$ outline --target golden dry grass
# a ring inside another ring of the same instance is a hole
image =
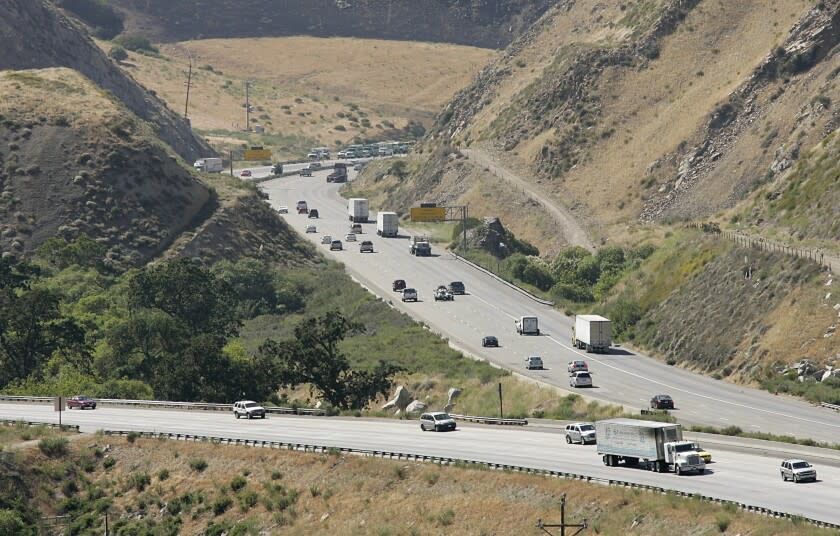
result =
[[[333,145],[336,141],[347,142],[357,136],[374,136],[387,128],[386,120],[399,129],[412,120],[428,123],[456,91],[467,84],[475,74],[496,52],[491,50],[456,45],[343,38],[286,37],[278,38],[200,40],[160,46],[163,59],[133,54],[123,68],[146,87],[153,90],[175,110],[184,111],[185,75],[189,53],[193,58],[193,83],[190,96],[189,116],[194,127],[203,130],[238,130],[245,127],[244,102],[244,80],[251,81],[250,101],[255,108],[250,120],[266,127],[266,133],[305,139],[314,144]],[[370,122],[369,127],[362,124],[364,118]],[[99,43],[106,50],[110,43]],[[335,130],[341,124],[346,131]]]
[[[201,534],[211,522],[239,524],[243,534],[349,534],[356,535],[439,534],[533,534],[537,518],[553,524],[559,520],[558,504],[562,493],[567,493],[566,522],[580,521],[585,516],[594,534],[716,534],[724,522],[726,533],[776,535],[823,534],[827,532],[781,520],[747,514],[702,501],[530,475],[434,465],[407,461],[390,461],[347,455],[302,453],[267,449],[141,439],[130,445],[125,438],[86,437],[71,444],[72,457],[111,444],[107,455],[117,463],[106,471],[101,463],[85,477],[104,489],[114,501],[109,513],[112,524],[121,518],[162,520],[165,505],[188,492],[201,497],[203,502],[181,509],[181,534]],[[282,511],[269,486],[279,486],[299,494],[293,504]],[[45,459],[35,448],[25,453],[28,466],[62,463]],[[129,477],[147,472],[151,481],[142,493],[130,486]],[[233,500],[229,510],[215,516],[210,505],[225,495]],[[43,514],[51,514],[62,496],[57,483],[54,497],[43,504]],[[248,493],[257,494],[256,505],[248,509],[240,505]],[[206,460],[207,468],[200,472],[190,468],[190,460]],[[235,477],[245,478],[245,486],[235,492],[230,484]],[[157,476],[164,469],[169,473],[165,480]]]

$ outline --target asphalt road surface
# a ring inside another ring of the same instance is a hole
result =
[[[432,257],[415,257],[408,254],[410,232],[402,228],[400,238],[381,238],[376,235],[375,212],[370,215],[371,223],[363,224],[364,233],[357,238],[374,241],[375,254],[359,253],[358,243],[345,243],[343,251],[332,252],[319,242],[324,233],[342,241],[350,229],[346,201],[338,195],[340,185],[325,182],[328,171],[319,171],[308,177],[291,176],[263,182],[261,186],[269,195],[272,206],[288,205],[290,213],[283,216],[290,225],[332,257],[344,264],[348,272],[371,291],[448,338],[459,349],[533,379],[570,390],[566,366],[569,361],[582,358],[589,362],[595,387],[576,391],[592,399],[638,409],[649,407],[650,398],[657,394],[670,394],[676,401],[675,417],[682,423],[724,427],[735,425],[746,431],[759,431],[832,443],[840,443],[840,413],[791,398],[731,384],[665,364],[657,360],[616,347],[610,354],[588,354],[570,346],[572,319],[561,311],[539,304],[494,278],[458,260],[435,246]],[[464,281],[468,293],[450,302],[434,302],[432,292],[435,287],[453,281]],[[515,333],[514,319],[523,315],[539,316],[541,336],[520,336]],[[404,279],[419,292],[419,303],[402,303],[400,294],[391,291],[393,279]],[[314,220],[294,213],[297,200],[306,200],[310,208],[318,208],[320,219]],[[524,359],[531,355],[541,356],[547,369],[530,371],[524,370]],[[499,337],[501,348],[482,348],[480,342],[485,334]],[[316,224],[318,233],[303,233],[307,224]],[[409,207],[387,207],[404,211]]]
[[[840,467],[834,464],[816,464],[819,481],[811,483],[782,482],[779,471],[780,457],[776,454],[764,455],[761,450],[749,452],[721,447],[710,449],[714,462],[708,465],[705,474],[677,476],[672,473],[657,474],[639,468],[605,467],[593,446],[567,445],[561,429],[548,427],[505,429],[476,425],[459,424],[457,431],[444,433],[422,432],[417,421],[410,421],[270,415],[264,420],[235,420],[231,412],[131,409],[101,407],[95,410],[63,412],[62,422],[66,424],[78,424],[83,432],[90,433],[100,429],[162,432],[272,441],[278,441],[446,457],[584,474],[592,477],[628,481],[725,499],[808,517],[830,523],[840,523],[840,511],[837,507],[837,499],[840,495]],[[42,422],[58,422],[58,416],[49,405],[21,404],[0,404],[0,419],[24,419]]]

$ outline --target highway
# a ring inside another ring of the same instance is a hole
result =
[[[775,452],[765,455],[762,450],[746,452],[704,442],[716,461],[708,465],[705,475],[677,476],[671,473],[657,474],[639,468],[609,467],[604,466],[593,445],[566,445],[562,429],[553,427],[533,427],[509,429],[463,424],[454,432],[444,433],[422,432],[417,421],[410,421],[270,415],[264,420],[235,420],[231,412],[130,409],[101,407],[95,410],[65,412],[61,420],[66,424],[79,424],[81,432],[90,433],[100,429],[162,432],[272,441],[418,454],[520,466],[588,475],[592,477],[628,481],[720,498],[799,515],[831,523],[840,523],[840,510],[835,506],[840,493],[840,455],[831,463],[814,462],[818,472],[818,482],[797,484],[781,481],[778,466],[783,455]],[[49,405],[2,403],[0,407],[0,419],[24,419],[41,422],[58,422],[58,416]]]
[[[433,257],[415,258],[408,253],[408,233],[401,229],[402,237],[385,239],[376,236],[374,223],[363,224],[364,234],[358,238],[373,240],[375,254],[360,254],[357,244],[346,243],[343,251],[332,252],[319,242],[323,233],[342,240],[349,230],[346,203],[337,193],[341,185],[325,183],[326,170],[309,177],[290,176],[262,182],[261,186],[268,194],[272,206],[288,205],[290,213],[282,217],[305,238],[317,244],[324,253],[343,263],[348,273],[371,291],[448,338],[453,345],[467,353],[547,384],[569,389],[566,365],[569,360],[582,358],[589,362],[595,387],[578,392],[593,399],[636,409],[647,408],[654,394],[670,394],[676,401],[675,417],[682,423],[723,427],[734,425],[746,431],[759,431],[832,443],[840,443],[840,414],[802,401],[732,384],[688,371],[621,348],[614,348],[610,354],[588,354],[570,346],[572,319],[559,310],[539,304],[494,278],[471,267],[438,248],[433,248]],[[453,302],[434,302],[431,291],[438,285],[458,280],[465,283],[468,295],[456,297]],[[517,336],[513,319],[528,314],[538,315],[542,334],[538,336]],[[391,282],[398,278],[406,280],[409,287],[418,288],[420,302],[402,303],[399,294],[391,291]],[[306,200],[310,207],[319,209],[320,219],[313,220],[294,212],[296,200]],[[547,369],[540,371],[524,370],[524,358],[530,355],[542,356]],[[500,339],[501,348],[482,348],[480,342],[483,335],[495,335]],[[304,234],[306,224],[317,224],[318,234]],[[405,211],[409,207],[388,207]]]

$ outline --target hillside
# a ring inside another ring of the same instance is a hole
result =
[[[167,42],[214,38],[249,37],[274,37],[300,35],[329,37],[333,36],[452,43],[488,48],[502,48],[540,16],[552,2],[545,0],[482,0],[466,2],[462,0],[414,0],[410,2],[399,0],[289,0],[280,3],[269,0],[214,0],[198,3],[157,0],[116,0],[111,2],[125,17],[126,32],[144,34],[158,41]]]
[[[762,3],[742,2],[733,4],[708,1],[655,1],[612,4],[584,1],[557,4],[446,106],[429,135],[428,149],[458,146],[487,154],[534,185],[541,197],[572,210],[596,244],[634,220],[648,222],[709,216],[744,199],[761,183],[783,178],[798,155],[813,147],[838,126],[831,104],[837,93],[835,77],[838,2],[783,1],[769,10]],[[558,239],[549,227],[533,228],[546,213],[540,207],[514,218],[504,218],[511,208],[480,200],[493,181],[465,160],[449,163],[431,159],[424,174],[441,177],[439,185],[412,196],[417,201],[425,194],[477,204],[475,212],[500,215],[509,226],[547,250]]]
[[[81,26],[64,16],[48,0],[8,0],[0,3],[0,49],[3,53],[0,57],[0,70],[42,69],[52,67],[64,67],[78,71],[101,88],[114,94],[124,105],[141,119],[156,125],[156,135],[186,160],[192,162],[195,158],[209,155],[212,151],[204,142],[193,135],[187,122],[167,108],[164,103],[149,93],[121,71],[81,30]]]
[[[189,108],[190,123],[221,152],[248,143],[270,147],[277,159],[300,158],[314,146],[347,144],[355,138],[403,139],[414,136],[415,123],[430,127],[439,110],[497,52],[487,49],[445,44],[338,38],[289,37],[250,39],[208,39],[160,45],[160,56],[130,53],[128,59],[120,64],[123,70],[174,108],[184,110],[185,72],[192,56],[193,69]],[[245,80],[249,80],[249,100],[254,108],[250,118],[250,127],[261,126],[266,132],[261,135],[241,132],[245,125]],[[104,50],[111,49],[111,42],[99,42]]]

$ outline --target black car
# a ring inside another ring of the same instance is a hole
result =
[[[449,284],[449,291],[454,294],[458,294],[461,295],[465,294],[465,286],[463,282],[458,281],[454,281]]]
[[[494,336],[485,336],[482,340],[482,347],[497,347],[499,346],[498,339]]]
[[[319,218],[319,214],[317,209],[310,209],[309,211],[308,218]]]
[[[650,402],[650,407],[653,409],[674,409],[675,405],[673,400],[670,395],[655,395]]]
[[[406,284],[405,280],[399,279],[393,281],[392,286],[392,290],[398,292],[402,291],[406,288]]]

